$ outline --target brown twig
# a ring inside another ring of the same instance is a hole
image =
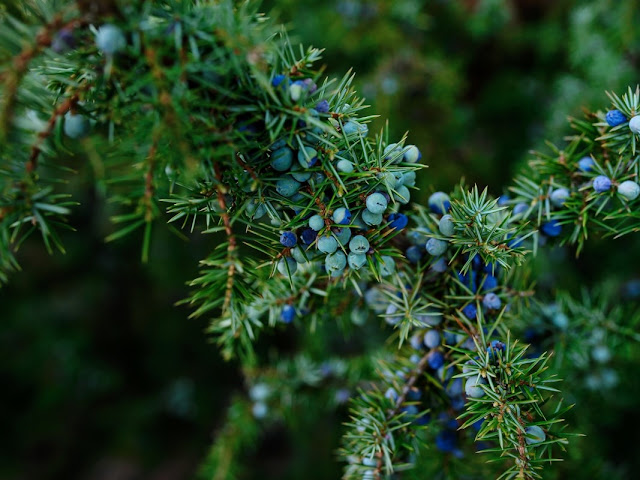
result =
[[[227,278],[223,308],[223,312],[228,308],[231,301],[234,278],[236,271],[236,267],[234,262],[235,252],[237,245],[236,238],[233,232],[230,218],[227,212],[227,207],[222,188],[222,174],[218,163],[214,163],[213,165],[218,184],[216,187],[217,197],[218,202],[222,211],[221,215],[228,240],[227,257],[229,265],[228,267]]]

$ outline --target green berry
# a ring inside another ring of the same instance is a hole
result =
[[[317,239],[317,246],[319,250],[325,253],[332,253],[336,251],[338,247],[338,241],[332,236],[323,236]]]
[[[361,254],[367,253],[370,247],[369,240],[368,242],[367,238],[361,235],[358,235],[353,237],[349,243],[349,248],[351,252],[358,253],[363,253]]]
[[[377,192],[373,193],[367,197],[366,202],[367,209],[374,214],[382,214],[386,209],[388,205],[387,199],[385,197],[382,193]]]

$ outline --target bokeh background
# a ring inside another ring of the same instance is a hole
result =
[[[0,293],[0,420],[0,479],[192,479],[224,417],[230,396],[246,390],[237,364],[224,362],[205,333],[206,320],[188,320],[189,308],[173,305],[188,294],[184,283],[196,275],[198,261],[211,249],[213,239],[195,236],[186,242],[161,227],[155,230],[149,264],[140,264],[140,239],[135,237],[106,245],[103,240],[112,230],[108,219],[115,211],[91,185],[92,172],[81,152],[68,160],[80,172],[72,188],[81,203],[71,220],[78,231],[65,235],[66,254],[49,256],[36,239],[25,243],[19,257],[23,268]],[[500,194],[527,158],[528,150],[544,148],[544,139],[559,142],[568,133],[567,116],[581,116],[581,109],[606,105],[605,90],[620,92],[638,81],[640,54],[640,10],[634,0],[325,0],[321,2],[263,1],[263,10],[287,25],[294,41],[325,48],[323,62],[329,75],[340,76],[353,67],[357,86],[379,118],[370,130],[378,131],[388,119],[392,138],[410,130],[410,141],[418,145],[429,168],[422,173],[417,201],[424,201],[432,189],[449,190],[462,178]],[[615,393],[590,392],[581,396],[570,420],[576,430],[589,434],[575,441],[566,462],[551,474],[560,478],[632,478],[638,468],[637,443],[626,433],[640,427],[637,400],[640,388],[637,372],[640,360],[632,355],[617,367],[624,378]],[[247,479],[337,479],[340,467],[334,460],[345,408],[328,418],[304,411],[295,429],[272,425],[246,455]],[[560,250],[540,259],[541,288],[551,293],[558,286],[574,292],[609,276],[621,282],[640,274],[637,238],[591,245],[578,262],[570,251]]]

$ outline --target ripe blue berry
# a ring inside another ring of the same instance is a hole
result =
[[[99,28],[96,34],[96,45],[105,55],[112,55],[126,47],[126,39],[121,29],[115,25],[109,24],[105,24]]]
[[[634,181],[628,180],[623,182],[618,185],[618,193],[622,196],[628,200],[632,201],[636,199],[640,194],[640,185]]]
[[[429,207],[434,213],[439,214],[443,214],[447,213],[451,206],[450,197],[446,193],[442,192],[436,192],[429,197],[428,202]]]
[[[483,301],[482,301],[484,306],[488,309],[496,310],[500,308],[501,306],[501,301],[499,297],[494,293],[489,293],[484,296]]]
[[[627,121],[626,117],[621,111],[617,109],[613,109],[606,113],[605,119],[608,125],[612,127],[615,127],[624,123]]]
[[[408,222],[408,217],[401,213],[393,213],[388,216],[389,226],[391,228],[399,230],[403,229],[407,226]]]
[[[66,112],[64,119],[64,133],[69,137],[75,139],[81,138],[85,136],[89,133],[90,127],[90,123],[88,119],[84,116],[79,114],[73,114],[70,112]]]
[[[350,252],[348,256],[348,263],[349,267],[355,270],[358,270],[364,266],[367,262],[367,258],[366,254]]]
[[[527,203],[521,202],[517,204],[516,204],[513,209],[513,216],[525,213],[528,210],[529,206]]]
[[[365,224],[372,226],[374,225],[378,225],[382,222],[383,218],[382,214],[378,213],[372,213],[370,210],[366,209],[362,211],[362,220],[363,220]]]
[[[535,445],[539,443],[544,442],[546,438],[546,435],[542,428],[536,425],[532,425],[525,428],[525,440],[528,445]]]
[[[637,116],[632,117],[629,122],[629,129],[635,134],[639,134],[640,132],[640,115],[635,115]]]
[[[578,162],[578,167],[581,171],[586,172],[588,172],[592,170],[595,163],[593,159],[590,156],[586,156],[581,158]]]
[[[447,214],[442,217],[439,222],[439,231],[445,236],[452,236],[454,233],[455,227],[452,216]]]
[[[322,113],[328,113],[329,111],[329,104],[327,100],[321,100],[316,106],[316,111]]]
[[[432,351],[427,357],[427,362],[430,368],[434,370],[438,369],[444,365],[444,357],[442,353],[438,351]]]
[[[569,191],[565,188],[559,188],[554,190],[553,190],[550,196],[550,200],[553,205],[557,207],[561,207],[566,201],[570,195]]]
[[[280,315],[282,323],[291,323],[295,317],[296,313],[296,311],[294,307],[290,305],[285,305],[282,310]]]
[[[293,275],[297,270],[297,264],[295,260],[290,257],[284,257],[279,260],[277,267],[278,271],[283,275]]]
[[[367,209],[370,213],[377,214],[382,214],[386,209],[388,205],[388,201],[382,193],[377,192],[373,193],[367,197],[366,202]]]
[[[299,150],[297,156],[299,164],[304,168],[309,168],[314,166],[318,160],[317,151],[311,147],[305,146],[304,148]]]
[[[447,249],[448,243],[445,241],[433,238],[430,238],[426,244],[426,249],[429,254],[433,256],[439,256],[443,254]]]
[[[310,218],[308,223],[310,228],[311,228],[316,231],[318,231],[324,228],[325,224],[323,218],[319,215],[315,214],[317,215],[314,215]]]
[[[338,241],[332,236],[324,236],[324,235],[319,238],[317,242],[317,246],[319,250],[325,253],[332,253],[336,251],[338,247]]]
[[[381,259],[382,260],[379,264],[380,271],[380,275],[384,277],[391,275],[395,272],[395,261],[392,257],[388,256],[382,256]]]
[[[488,274],[485,278],[484,280],[483,287],[484,290],[491,290],[497,287],[498,283],[497,279],[494,275]]]
[[[328,254],[325,258],[325,266],[328,272],[332,273],[337,272],[342,273],[347,263],[347,259],[345,255],[342,251],[338,251]]]
[[[465,383],[465,392],[468,397],[475,398],[480,398],[484,396],[486,391],[480,386],[487,383],[485,379],[478,375],[474,376],[468,377]]]
[[[593,179],[593,187],[596,192],[600,193],[608,191],[611,187],[611,181],[606,175],[600,175]]]
[[[453,452],[457,447],[457,437],[455,432],[451,430],[442,430],[436,435],[435,442],[437,448],[442,451],[448,453]]]
[[[349,243],[349,248],[351,252],[365,254],[367,253],[370,247],[369,240],[368,242],[367,238],[361,235],[355,235]]]
[[[285,75],[281,74],[276,74],[272,80],[271,82],[272,86],[277,87],[286,79]]]
[[[541,232],[550,237],[555,237],[559,236],[562,230],[562,227],[557,220],[552,220],[545,223],[541,226]]]
[[[280,242],[283,246],[288,247],[290,248],[295,246],[297,242],[297,237],[295,233],[290,231],[286,231],[281,234],[280,238]]]
[[[317,232],[314,230],[310,228],[303,230],[301,237],[303,244],[308,245],[309,245],[314,242],[317,236]]]
[[[441,341],[441,337],[440,333],[436,330],[429,330],[425,335],[424,339],[424,343],[427,348],[435,348],[440,345]]]
[[[351,212],[347,208],[343,207],[338,207],[334,212],[332,216],[333,221],[338,224],[345,225],[350,223],[351,217]]]
[[[417,246],[413,245],[408,248],[407,249],[405,253],[406,258],[412,263],[415,264],[419,263],[423,255],[423,249]]]
[[[299,189],[301,184],[293,179],[287,178],[280,178],[276,183],[276,191],[281,195],[285,197],[290,197],[297,193]]]
[[[345,173],[352,173],[354,169],[353,163],[348,160],[342,159],[344,160],[339,160],[336,165],[336,169],[340,172]]]
[[[405,151],[403,157],[404,161],[408,163],[415,163],[419,162],[422,157],[421,153],[418,148],[414,145],[409,145]]]
[[[476,318],[477,314],[477,308],[475,304],[471,303],[464,307],[462,311],[465,316],[469,319],[475,320],[474,319]]]

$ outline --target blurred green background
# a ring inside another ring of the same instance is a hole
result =
[[[0,479],[173,479],[192,478],[225,415],[230,396],[245,389],[238,365],[224,363],[205,334],[205,320],[188,320],[189,308],[173,306],[188,293],[185,282],[195,276],[198,262],[213,245],[213,238],[193,236],[188,244],[161,227],[155,229],[149,265],[141,265],[139,237],[107,245],[102,240],[111,230],[108,219],[115,211],[91,185],[92,173],[81,154],[70,160],[80,173],[71,187],[81,203],[71,220],[78,231],[65,236],[67,255],[47,255],[37,238],[24,244],[19,256],[23,269],[0,294],[3,327],[0,331],[0,368],[1,394]],[[393,138],[410,131],[410,142],[418,145],[429,168],[422,173],[417,201],[423,201],[431,189],[451,189],[462,177],[499,194],[526,159],[528,150],[544,148],[544,138],[557,142],[567,133],[566,117],[581,115],[581,109],[607,105],[605,90],[620,92],[637,81],[640,39],[635,30],[640,14],[635,0],[361,0],[310,2],[280,0],[263,2],[263,10],[287,25],[294,41],[325,48],[324,61],[328,75],[340,76],[353,67],[357,86],[380,118],[373,123],[376,132],[388,118]],[[624,430],[640,423],[635,402],[640,388],[637,374],[615,396],[594,393],[573,400],[584,404],[572,420],[577,429],[591,435],[576,442],[568,462],[556,472],[559,477],[624,478],[640,466],[633,456],[634,442],[624,442]],[[246,478],[337,479],[340,467],[333,459],[345,410],[329,418],[302,411],[298,428],[270,427],[244,459],[252,466]],[[578,262],[563,251],[541,260],[542,288],[551,291],[559,285],[572,290],[611,274],[622,281],[636,274],[640,259],[633,239],[624,239],[613,250],[610,243],[592,245]],[[619,368],[636,368],[640,362],[635,353]]]

